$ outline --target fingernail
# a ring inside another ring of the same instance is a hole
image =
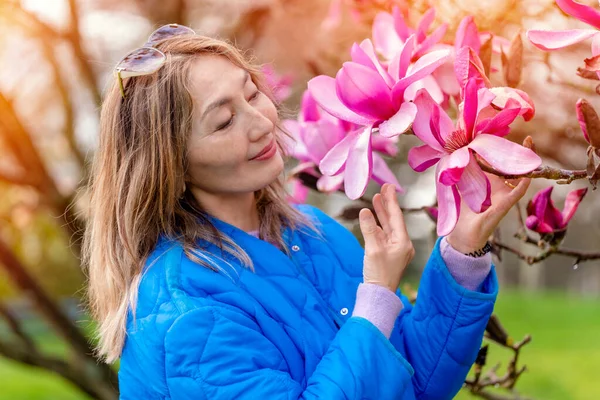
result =
[[[361,209],[361,212],[359,214],[359,219],[366,222],[367,221],[371,220],[373,218],[371,212],[367,211],[362,211]],[[366,210],[368,209],[364,209],[362,210]]]

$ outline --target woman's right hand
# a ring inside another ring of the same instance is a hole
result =
[[[359,214],[359,221],[365,244],[365,253],[363,269],[363,283],[373,283],[387,288],[395,292],[399,285],[405,269],[414,256],[415,251],[407,231],[402,212],[397,201],[395,187],[390,184],[384,184],[381,189],[373,198],[373,205],[381,226],[378,226],[372,212],[367,208],[362,209]]]

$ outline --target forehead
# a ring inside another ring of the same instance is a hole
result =
[[[230,96],[240,89],[240,83],[245,75],[245,70],[235,65],[224,57],[213,55],[201,55],[195,60],[190,70],[190,76],[192,96],[200,105],[206,105],[206,102],[224,97]]]

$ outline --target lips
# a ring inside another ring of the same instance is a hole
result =
[[[275,145],[275,141],[273,138],[259,153],[250,159],[250,160],[254,160],[269,152]]]

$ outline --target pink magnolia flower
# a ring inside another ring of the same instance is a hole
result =
[[[374,21],[372,29],[373,40],[376,49],[387,60],[392,60],[411,34],[417,34],[417,42],[413,55],[416,59],[433,50],[447,49],[452,52],[451,57],[430,76],[412,85],[408,90],[414,95],[420,88],[426,88],[435,100],[440,104],[445,103],[450,96],[459,96],[460,87],[455,76],[453,67],[454,63],[454,53],[464,46],[471,47],[478,54],[483,43],[493,36],[487,32],[479,32],[472,16],[466,16],[460,23],[456,33],[454,46],[441,43],[447,29],[447,24],[442,24],[429,35],[426,33],[435,17],[435,8],[431,9],[425,13],[416,30],[409,27],[403,14],[395,7],[392,14],[385,12],[378,13]],[[494,35],[492,41],[493,51],[499,53],[502,47],[508,47],[510,43],[507,39]]]
[[[353,123],[362,127],[349,133],[329,151],[319,164],[323,174],[332,176],[337,175],[344,171],[345,191],[349,198],[356,199],[364,194],[374,167],[372,133],[377,127],[379,134],[385,137],[394,137],[410,129],[418,108],[411,102],[406,101],[405,94],[407,88],[413,83],[431,74],[449,55],[448,51],[440,51],[429,53],[418,60],[411,67],[410,60],[416,40],[413,34],[386,70],[377,58],[371,41],[367,39],[359,45],[354,44],[351,51],[352,62],[345,62],[338,72],[335,79],[327,76],[318,76],[308,81],[308,89],[318,104],[326,111],[339,119]]]
[[[577,189],[572,191],[567,195],[562,213],[556,208],[551,197],[553,185],[539,191],[529,202],[527,206],[527,218],[525,222],[527,228],[540,234],[543,239],[554,244],[562,240],[566,231],[567,225],[574,215],[580,203],[583,199],[587,192],[587,188]]]
[[[456,126],[448,115],[431,97],[426,90],[419,91],[415,100],[418,110],[413,126],[413,132],[426,144],[410,149],[407,162],[416,172],[421,172],[437,164],[435,176],[438,201],[438,218],[437,233],[441,236],[449,234],[454,228],[459,216],[461,197],[476,214],[485,211],[491,204],[491,184],[477,162],[478,155],[495,169],[506,174],[525,174],[537,168],[543,162],[533,151],[507,140],[502,137],[508,133],[508,127],[520,113],[520,107],[506,108],[490,118],[480,118],[480,112],[491,104],[495,96],[487,88],[478,89],[476,79],[469,79],[464,90],[464,99]]]
[[[550,30],[527,30],[527,36],[532,43],[537,47],[543,50],[554,50],[563,48],[593,37],[591,49],[592,53],[592,59],[586,59],[587,69],[591,71],[595,71],[600,78],[600,34],[600,11],[572,0],[556,0],[556,3],[562,11],[595,28],[596,29],[576,29],[556,31]]]
[[[492,51],[496,53],[500,53],[502,49],[510,47],[510,41],[502,37],[490,34],[489,32],[480,32],[475,23],[473,16],[466,16],[461,21],[457,29],[453,48],[452,57],[441,67],[436,70],[433,74],[442,91],[449,96],[459,96],[461,87],[464,87],[465,82],[458,82],[454,69],[454,64],[458,54],[465,47],[470,48],[473,54],[479,55],[482,45],[492,37]],[[483,68],[481,64],[481,72],[484,73]],[[491,71],[497,71],[492,66]]]
[[[262,71],[266,80],[267,84],[272,88],[275,98],[278,102],[282,102],[286,100],[291,94],[291,87],[293,80],[292,76],[288,74],[281,76],[277,74],[272,65],[266,64],[262,67]]]
[[[372,30],[373,41],[376,49],[385,59],[392,60],[403,48],[405,44],[412,35],[415,35],[416,41],[411,58],[415,61],[431,50],[433,46],[443,39],[447,29],[447,24],[442,24],[429,35],[427,33],[435,18],[436,13],[434,8],[430,8],[423,16],[416,29],[409,27],[404,16],[398,7],[394,7],[392,13],[382,12],[378,13],[375,18],[373,23]]]
[[[455,75],[460,87],[464,88],[469,80],[475,79],[478,89],[487,88],[488,90],[481,93],[492,93],[494,97],[487,110],[484,110],[484,114],[495,114],[498,110],[502,110],[506,108],[520,108],[519,115],[522,115],[525,121],[532,119],[535,114],[535,108],[534,104],[526,92],[521,90],[509,87],[493,87],[485,73],[482,61],[472,48],[466,46],[456,51],[454,67]]]
[[[385,12],[381,12],[376,15],[372,28],[372,36],[376,51],[380,53],[387,62],[391,62],[402,50],[411,36],[415,37],[416,41],[409,56],[412,61],[416,61],[425,54],[436,49],[436,44],[443,39],[447,29],[447,24],[442,24],[429,35],[427,33],[435,18],[435,9],[431,8],[425,13],[415,29],[408,26],[405,16],[397,6],[392,9],[392,14]],[[445,100],[444,94],[433,75],[429,75],[411,85],[407,90],[407,99],[412,100],[419,89],[426,88],[439,104]],[[452,50],[449,45],[446,50]]]
[[[317,177],[317,190],[324,192],[330,192],[338,190],[342,185],[346,176],[343,169],[338,174],[331,176],[320,174],[316,169],[329,151],[357,129],[362,129],[354,124],[337,118],[329,114],[320,108],[308,90],[303,96],[298,120],[284,120],[284,128],[294,137],[294,143],[288,143],[288,148],[292,156],[299,160],[300,164],[292,171],[292,175],[301,172],[307,172]],[[387,138],[379,135],[375,135],[371,138],[373,154],[373,167],[371,179],[382,184],[387,182],[394,184],[399,192],[403,192],[403,189],[379,153],[393,157],[398,151],[396,145],[397,138]]]

